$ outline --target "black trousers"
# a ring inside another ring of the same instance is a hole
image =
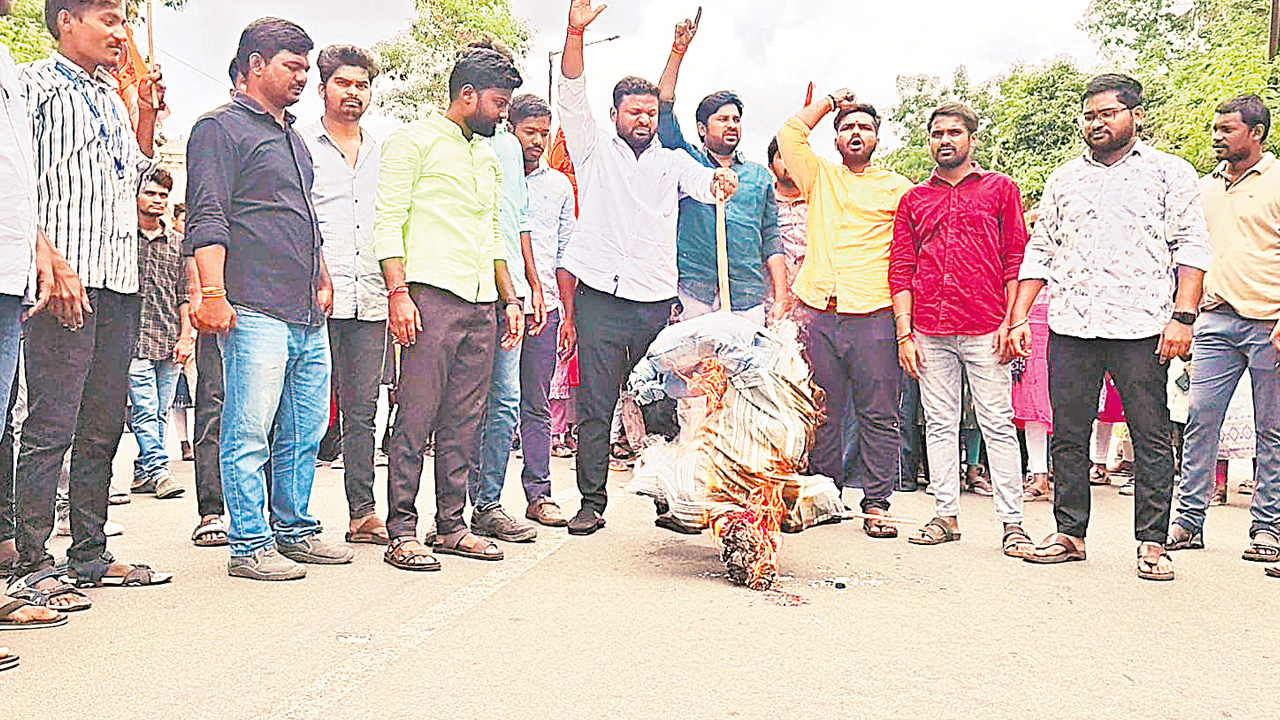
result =
[[[195,391],[194,435],[195,481],[198,511],[201,516],[224,514],[220,469],[220,435],[221,419],[224,397],[222,358],[216,336],[211,334],[203,334],[198,338],[196,351],[197,381]]]
[[[29,320],[24,348],[29,414],[22,431],[15,478],[16,538],[19,557],[14,574],[30,573],[54,562],[45,548],[54,526],[54,499],[65,453],[71,448],[69,499],[72,542],[67,555],[73,569],[107,559],[104,529],[113,461],[123,431],[128,385],[128,369],[137,341],[140,301],[136,294],[127,295],[94,288],[88,294],[94,311],[86,316],[84,327],[74,332],[63,327],[50,313],[42,313]]]
[[[1159,337],[1135,340],[1082,339],[1053,333],[1049,345],[1050,394],[1054,415],[1054,432],[1050,446],[1055,473],[1054,513],[1058,531],[1074,537],[1085,538],[1090,515],[1089,448],[1092,424],[1096,417],[1104,374],[1110,373],[1122,400],[1134,449],[1135,471],[1134,528],[1137,541],[1164,543],[1169,525],[1175,472],[1167,398],[1167,368],[1155,354]]]
[[[892,312],[889,308],[865,316],[802,308],[805,350],[815,381],[826,393],[826,420],[817,430],[815,444],[810,455],[810,471],[842,481],[845,475],[845,442],[844,423],[846,413],[855,413],[857,420],[857,449],[849,457],[856,457],[852,477],[861,478],[864,495],[861,506],[864,511],[874,508],[888,509],[895,482],[900,473],[899,404],[902,374],[898,363]]]
[[[341,449],[344,466],[344,481],[350,519],[359,519],[374,513],[376,509],[373,491],[374,477],[375,418],[380,380],[382,376],[387,333],[385,321],[375,322],[352,319],[330,319],[328,325],[334,379],[336,383],[341,433]]]
[[[579,440],[576,476],[583,506],[602,514],[607,504],[607,485],[609,458],[609,434],[612,415],[622,386],[631,370],[644,355],[653,341],[669,320],[674,299],[656,302],[636,302],[603,293],[580,283],[575,296],[575,322],[578,334],[580,384],[576,400],[579,423]]]
[[[462,516],[467,496],[467,479],[470,468],[478,464],[481,426],[490,384],[495,350],[495,303],[470,303],[440,288],[410,283],[410,294],[422,317],[424,329],[418,333],[415,345],[402,349],[398,397],[399,408],[389,456],[388,481],[389,510],[386,524],[391,539],[416,536],[418,515],[416,504],[424,463],[423,456],[430,438],[435,435],[434,465],[437,533],[442,542],[452,543],[468,531]]]

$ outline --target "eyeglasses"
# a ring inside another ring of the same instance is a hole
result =
[[[1100,120],[1105,123],[1109,123],[1116,119],[1122,113],[1132,109],[1124,106],[1106,108],[1096,111],[1088,111],[1084,112],[1080,119],[1083,124],[1087,125],[1092,123],[1096,120]]]

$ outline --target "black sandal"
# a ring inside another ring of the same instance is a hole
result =
[[[1264,530],[1256,533],[1252,536],[1250,544],[1242,554],[1242,559],[1254,562],[1273,563],[1280,560],[1280,539],[1272,533]],[[1259,540],[1264,536],[1271,541],[1269,542]]]
[[[131,588],[166,584],[172,581],[174,576],[170,573],[153,571],[150,566],[144,564],[132,565],[97,561],[78,565],[69,572],[69,577],[78,588],[95,588],[108,587]],[[124,570],[123,574],[109,574],[112,568],[120,568]]]
[[[63,573],[55,568],[46,568],[21,577],[10,584],[5,594],[12,598],[28,602],[33,605],[50,608],[60,612],[76,612],[90,609],[94,604],[89,598],[67,582]],[[75,597],[79,601],[65,606],[50,606],[50,601],[65,596]],[[50,579],[58,581],[59,585],[49,590],[41,590],[37,587],[40,583]]]
[[[415,537],[407,536],[390,540],[383,558],[385,562],[399,569],[410,571],[437,571],[441,570],[441,564],[431,553],[426,546],[419,543]],[[410,543],[417,543],[421,549],[417,551],[404,548]],[[427,559],[424,561],[417,561],[423,558]]]

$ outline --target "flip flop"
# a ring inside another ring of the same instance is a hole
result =
[[[1159,552],[1152,558],[1144,555],[1140,546],[1138,549],[1137,570],[1138,578],[1155,581],[1170,581],[1174,579],[1174,571],[1161,572],[1157,570],[1160,559],[1169,557],[1166,549],[1162,546],[1155,543],[1147,543],[1150,545],[1159,548]]]
[[[66,615],[58,612],[54,619],[42,621],[21,621],[9,619],[15,612],[25,607],[37,607],[28,601],[20,599],[14,599],[0,605],[0,631],[9,630],[36,629],[54,627],[66,624],[68,620]]]
[[[1005,555],[1009,557],[1019,558],[1024,560],[1034,551],[1019,551],[1018,548],[1029,546],[1035,547],[1033,541],[1021,526],[1018,527],[1012,527],[1005,531],[1002,541],[1002,548]]]
[[[1265,574],[1270,577],[1276,578],[1280,578],[1280,567],[1276,567],[1268,567],[1264,569]]]
[[[1075,539],[1062,533],[1054,533],[1047,538],[1036,548],[1037,553],[1050,551],[1056,548],[1061,548],[1063,552],[1058,552],[1051,555],[1044,555],[1036,554],[1022,558],[1026,562],[1037,564],[1057,564],[1069,562],[1086,560],[1086,552],[1077,545]]]

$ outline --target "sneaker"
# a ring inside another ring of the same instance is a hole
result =
[[[536,539],[537,531],[532,525],[518,520],[507,514],[503,508],[499,506],[488,510],[473,512],[471,519],[471,529],[477,535],[496,538],[506,542],[530,542]]]
[[[306,575],[308,569],[279,553],[276,548],[266,548],[246,557],[232,557],[228,562],[228,575],[232,577],[240,577],[254,580],[269,581],[282,581],[303,579]]]
[[[605,519],[592,509],[583,507],[568,524],[568,532],[572,535],[588,535],[592,534],[605,525]]]
[[[552,527],[562,527],[567,525],[568,521],[561,509],[555,501],[548,497],[536,500],[528,506],[525,517],[545,526]]]
[[[161,470],[153,477],[154,485],[154,491],[156,499],[165,499],[176,498],[184,494],[185,488],[167,471]]]
[[[278,542],[277,546],[280,554],[293,561],[300,563],[333,565],[350,563],[354,557],[354,553],[350,548],[328,543],[320,539],[317,534],[305,537],[295,542]]]
[[[147,476],[135,476],[130,488],[130,492],[134,494],[154,494],[156,491],[156,482],[154,478]]]

